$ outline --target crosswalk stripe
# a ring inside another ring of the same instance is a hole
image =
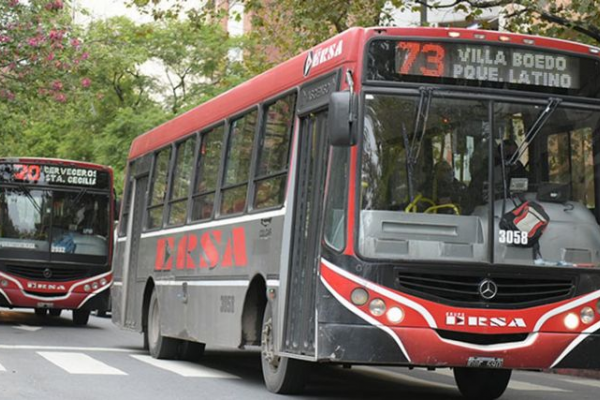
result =
[[[511,379],[508,386],[509,389],[525,391],[535,391],[558,392],[564,392],[565,390],[557,388],[545,386],[537,385],[529,383]],[[453,377],[453,372],[449,369],[440,369],[433,371],[433,372],[439,375],[448,376]]]
[[[84,374],[107,375],[127,375],[125,372],[110,366],[87,355],[82,353],[58,352],[36,352],[41,356],[66,371],[72,374]]]
[[[6,372],[6,368],[1,364],[0,365],[0,372]]]
[[[511,380],[509,383],[508,388],[509,389],[524,391],[535,391],[556,392],[565,392],[567,391],[562,389],[551,387],[538,385],[520,381]]]
[[[600,388],[600,381],[585,379],[563,379],[562,381],[568,382],[572,384],[589,386],[594,387]]]
[[[162,360],[155,359],[150,356],[144,355],[131,355],[131,357],[148,364],[180,375],[186,377],[217,378],[239,379],[239,377],[226,373],[205,367],[194,363],[182,361]]]
[[[384,379],[391,379],[395,381],[410,384],[414,384],[422,386],[437,387],[447,389],[456,389],[455,385],[449,385],[445,383],[437,382],[410,376],[408,372],[406,373],[395,371],[382,370],[375,367],[370,367],[358,366],[351,368],[355,371],[358,371],[364,374],[367,374],[374,377],[378,377]]]

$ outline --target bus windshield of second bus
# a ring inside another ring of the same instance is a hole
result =
[[[5,163],[2,180],[7,186],[0,191],[0,248],[16,250],[27,250],[34,257],[40,257],[40,253],[45,253],[49,256],[70,255],[79,255],[92,256],[89,260],[105,263],[108,256],[109,242],[109,192],[99,193],[84,187],[48,187],[38,180],[33,179],[25,180],[15,179],[14,166]],[[93,171],[99,175],[104,175],[102,171]],[[102,177],[107,181],[108,177]]]
[[[555,92],[565,91],[585,93],[586,87],[583,75],[586,58],[549,55],[546,62],[564,62],[566,78],[557,75],[555,81],[530,82],[526,87],[551,93],[525,99],[476,91],[451,91],[443,87],[420,87],[393,90],[375,87],[365,90],[362,141],[361,208],[359,250],[364,257],[375,259],[454,260],[505,264],[555,266],[598,265],[600,261],[595,250],[600,243],[600,234],[594,214],[595,197],[592,137],[600,132],[600,111],[585,102],[568,102],[552,97]],[[373,41],[368,80],[392,82],[402,72],[408,80],[414,67],[420,68],[413,81],[448,83],[459,78],[445,75],[448,70],[461,71],[465,66],[433,70],[436,64],[426,57],[412,56],[402,41]],[[506,219],[523,204],[531,211],[520,222],[523,230],[507,227]],[[507,80],[518,74],[538,75],[535,71],[496,68],[494,77],[505,76]],[[439,54],[449,55],[452,45],[430,44],[437,47]],[[537,235],[532,234],[536,224],[545,227],[549,219],[553,222],[546,230],[540,229]],[[561,239],[561,246],[552,245],[551,240]],[[510,83],[516,89],[522,88],[522,83]],[[379,64],[387,55],[389,63]],[[496,80],[491,86],[503,83]],[[421,48],[426,45],[414,41]]]

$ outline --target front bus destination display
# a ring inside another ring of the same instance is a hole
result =
[[[38,316],[59,315],[63,309],[73,310],[74,324],[86,325],[91,310],[105,311],[108,305],[108,289],[112,281],[111,264],[114,205],[111,168],[93,164],[53,159],[5,158],[0,160],[0,305],[7,307],[33,307]]]
[[[347,31],[156,128],[135,139],[131,146],[115,263],[113,322],[144,334],[152,357],[196,359],[208,345],[236,347],[260,344],[265,386],[275,394],[301,391],[312,363],[391,365],[428,368],[452,368],[458,388],[467,399],[496,399],[504,393],[513,369],[600,368],[600,212],[597,206],[600,194],[600,49],[541,37],[475,30],[426,28],[356,28]]]

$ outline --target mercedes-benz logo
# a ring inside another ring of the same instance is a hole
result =
[[[498,288],[496,283],[489,279],[484,279],[479,285],[479,293],[483,299],[487,300],[491,300],[492,299],[496,296],[498,292]]]
[[[49,268],[47,268],[43,270],[43,274],[44,278],[48,279],[52,277],[52,270]]]

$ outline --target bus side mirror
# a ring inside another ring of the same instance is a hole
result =
[[[329,141],[330,145],[347,147],[355,144],[354,136],[355,114],[354,110],[356,102],[355,95],[347,91],[335,92],[331,94],[329,101],[328,121]]]

